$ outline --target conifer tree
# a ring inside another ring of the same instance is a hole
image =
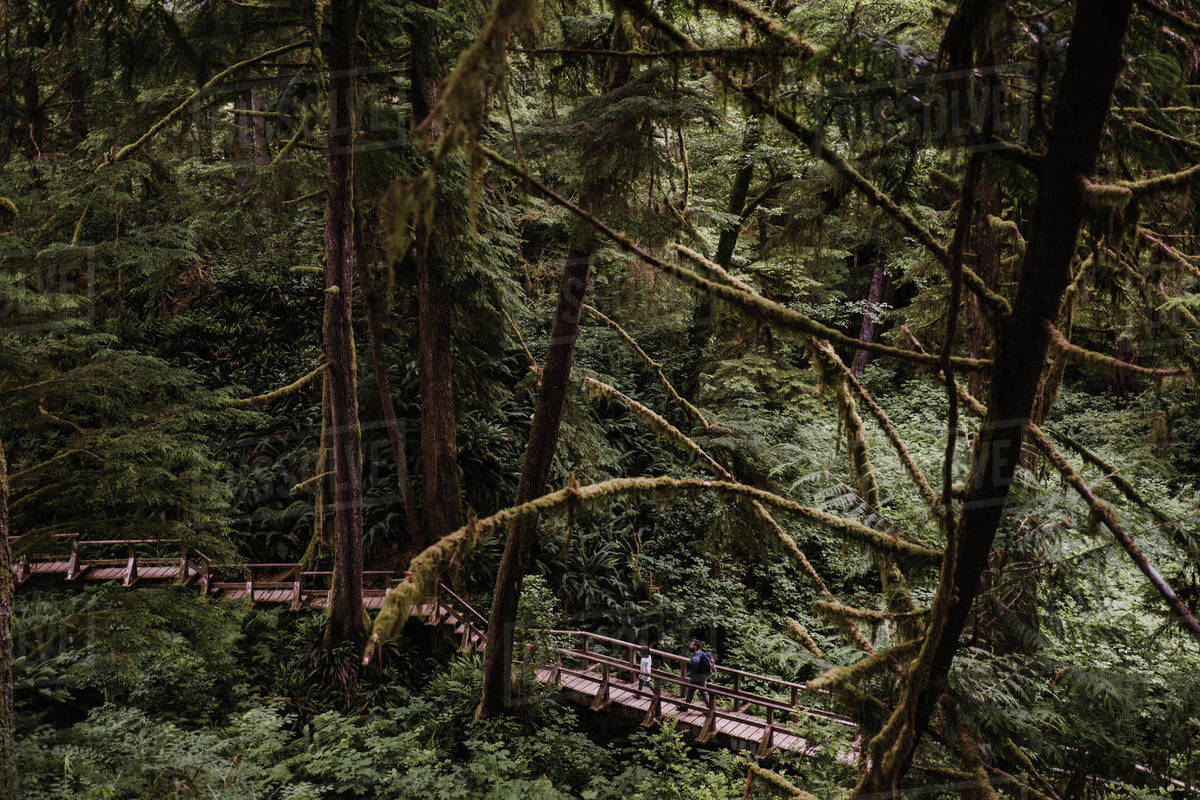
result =
[[[354,57],[357,0],[333,0],[330,7],[330,33],[325,55],[330,69],[330,110],[327,159],[328,179],[325,236],[325,319],[324,342],[328,373],[334,468],[334,572],[331,586],[326,637],[330,641],[361,641],[365,634],[362,600],[363,542],[363,494],[357,392],[357,373],[352,310],[354,279],[353,149],[354,145]]]

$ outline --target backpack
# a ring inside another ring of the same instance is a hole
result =
[[[715,672],[715,660],[710,652],[702,649],[700,652],[701,657],[699,674],[710,675]]]

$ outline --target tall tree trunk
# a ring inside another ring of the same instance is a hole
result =
[[[450,307],[444,284],[444,271],[433,230],[419,229],[416,236],[415,253],[417,273],[418,326],[418,362],[421,404],[421,451],[425,520],[422,543],[430,543],[462,525],[462,514],[460,505],[451,345]],[[410,45],[409,68],[410,88],[414,125],[426,119],[435,101],[439,69],[436,57],[436,35],[432,25],[412,23],[408,27]],[[437,10],[437,0],[419,0],[427,9]],[[431,130],[430,135],[437,136],[441,131]]]
[[[694,400],[699,388],[699,375],[705,349],[711,340],[715,324],[717,305],[715,298],[711,295],[705,294],[694,309],[689,336],[689,346],[691,365],[685,385],[685,395]],[[751,155],[761,139],[761,130],[757,118],[752,117],[747,122],[741,147],[741,159],[731,187],[726,212],[741,217],[744,212],[754,170],[754,162]],[[721,229],[714,261],[722,267],[727,268],[731,262],[740,233],[740,223],[731,223]]]
[[[868,307],[864,313],[859,336],[859,340],[865,342],[873,342],[877,327],[876,316],[879,306],[882,301],[887,281],[886,270],[886,249],[881,246],[876,258],[868,295]],[[857,350],[852,367],[852,371],[856,376],[861,374],[869,360],[870,354],[868,350]]]
[[[556,448],[586,290],[594,244],[592,232],[581,227],[576,229],[564,268],[547,357],[542,373],[539,393],[517,493],[516,504],[528,502],[544,494]],[[487,636],[483,690],[477,714],[480,719],[493,716],[505,709],[510,691],[513,634],[523,578],[533,551],[537,528],[537,519],[516,522],[507,538],[497,577]]]
[[[1101,137],[1117,75],[1122,65],[1121,48],[1132,0],[1078,0],[1064,74],[1056,94],[1053,130],[1042,166],[1030,238],[1012,314],[1002,322],[996,344],[989,407],[976,442],[961,515],[947,545],[939,585],[922,650],[912,665],[899,703],[884,730],[870,742],[870,765],[855,790],[858,797],[871,792],[899,797],[899,784],[940,696],[980,582],[1007,499],[1049,343],[1046,323],[1055,320],[1068,280],[1082,215],[1082,178],[1092,174],[1099,156]]]
[[[360,272],[364,279],[364,296],[371,357],[383,419],[396,470],[398,487],[402,501],[407,529],[407,541],[399,544],[402,549],[410,549],[423,541],[417,508],[407,464],[405,431],[399,425],[382,345],[382,333],[379,319],[381,312],[378,289],[372,276],[371,265],[365,255],[365,250],[359,249],[364,256],[359,258]]]
[[[91,84],[91,78],[86,70],[78,68],[71,70],[67,77],[64,85],[69,101],[67,116],[67,124],[70,131],[77,140],[82,141],[86,136],[89,130],[87,103],[87,91]]]
[[[354,242],[353,196],[353,55],[356,8],[355,0],[332,0],[330,10],[330,36],[325,57],[331,72],[327,207],[326,211],[326,276],[324,344],[327,362],[335,478],[334,501],[335,508],[334,567],[329,600],[326,641],[361,641],[365,633],[362,599],[363,541],[361,451],[358,420],[356,366],[352,311]]]
[[[454,396],[450,337],[451,333],[449,302],[445,291],[440,260],[433,251],[417,255],[418,321],[419,336],[418,362],[421,404],[421,449],[425,519],[423,543],[429,543],[460,527],[462,522],[459,493]],[[428,240],[430,232],[425,230],[421,238]]]
[[[997,236],[989,221],[989,216],[998,216],[1000,212],[1000,195],[990,178],[988,168],[985,163],[976,187],[977,212],[971,236],[972,248],[976,255],[975,271],[989,288],[995,289],[1000,274],[1000,257]],[[992,344],[992,323],[975,294],[971,292],[967,299],[967,319],[969,354],[971,358],[985,358]],[[972,395],[982,398],[987,387],[987,376],[981,371],[975,370],[968,377],[968,386]]]
[[[28,158],[32,160],[40,159],[45,147],[45,133],[47,122],[45,114],[41,106],[38,80],[33,64],[33,55],[27,52],[23,64],[24,129],[20,133],[20,138]],[[35,39],[31,36],[31,50],[39,46]]]
[[[14,723],[13,702],[13,650],[12,625],[14,594],[14,577],[12,571],[12,560],[9,542],[10,526],[8,499],[9,494],[7,464],[3,444],[0,440],[0,800],[16,800],[16,771],[13,756]]]

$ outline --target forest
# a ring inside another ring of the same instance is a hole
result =
[[[1200,795],[1200,6],[1185,0],[4,0],[0,15],[0,800],[68,798],[683,800],[874,800],[907,797],[1032,800],[1162,800]]]

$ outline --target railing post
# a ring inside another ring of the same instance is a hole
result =
[[[608,662],[601,663],[602,669],[602,676],[600,686],[597,692],[596,698],[591,707],[594,710],[599,710],[608,705],[610,699],[609,694],[610,670]]]
[[[705,720],[701,729],[696,738],[700,742],[707,742],[716,734],[716,696],[713,692],[708,692],[707,697],[707,712]]]
[[[791,700],[790,705],[793,707],[797,706],[798,702],[798,687],[792,685],[791,690]]]
[[[767,708],[767,720],[765,729],[756,754],[759,758],[764,758],[768,756],[774,748],[774,743],[775,715],[774,708]]]
[[[661,691],[659,685],[654,683],[652,678],[652,695],[650,703],[642,723],[642,727],[650,727],[662,716],[661,701]]]
[[[72,536],[71,545],[71,553],[69,558],[66,579],[68,581],[73,581],[79,576],[79,561],[78,538]]]
[[[131,586],[137,579],[137,562],[136,547],[131,542],[128,546],[128,559],[125,578],[122,584],[127,587]]]
[[[290,609],[293,611],[299,610],[302,606],[302,597],[300,571],[301,570],[297,569],[293,583],[292,593],[292,597],[290,605]]]

